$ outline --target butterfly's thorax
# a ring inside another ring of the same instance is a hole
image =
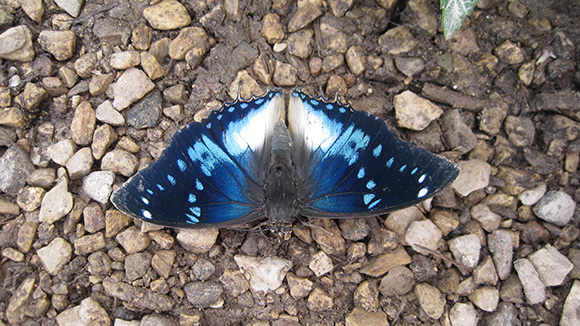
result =
[[[292,222],[297,215],[296,208],[296,199],[295,170],[292,161],[292,144],[290,135],[285,125],[282,121],[278,121],[275,126],[272,138],[271,153],[271,159],[266,178],[265,196],[266,200],[266,214],[272,223],[287,224]]]

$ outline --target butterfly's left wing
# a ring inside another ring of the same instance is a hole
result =
[[[336,101],[327,101],[321,98],[313,98],[299,91],[295,91],[291,96],[288,111],[289,128],[295,147],[295,162],[300,185],[298,202],[300,214],[311,217],[346,218],[355,217],[376,216],[416,204],[434,195],[447,186],[457,177],[459,170],[454,163],[403,141],[391,131],[383,120],[366,112],[356,111]]]
[[[284,116],[283,97],[278,91],[271,91],[262,96],[248,100],[239,100],[211,113],[208,117],[200,122],[191,123],[176,133],[170,144],[158,159],[132,177],[112,194],[111,201],[118,209],[131,216],[151,223],[174,227],[222,227],[248,222],[264,216],[262,208],[264,195],[260,182],[263,167],[259,166],[269,158],[268,145],[276,122]]]

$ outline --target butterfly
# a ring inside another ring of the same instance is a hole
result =
[[[299,90],[292,91],[286,108],[284,94],[279,90],[271,90],[260,96],[228,103],[200,122],[193,122],[176,132],[171,142],[158,159],[129,179],[112,194],[111,201],[122,212],[147,222],[177,228],[228,227],[267,218],[273,224],[289,224],[298,216],[313,218],[348,218],[377,216],[413,205],[433,196],[451,183],[458,176],[459,168],[452,162],[402,140],[390,130],[384,120],[362,111],[357,111],[339,101],[313,97]]]

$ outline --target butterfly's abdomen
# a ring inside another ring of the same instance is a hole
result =
[[[272,138],[271,159],[266,178],[266,186],[265,190],[266,194],[266,214],[272,223],[290,224],[297,215],[296,204],[296,200],[297,194],[295,182],[295,169],[292,160],[292,144],[290,135],[285,125],[282,121],[278,121],[275,126]]]

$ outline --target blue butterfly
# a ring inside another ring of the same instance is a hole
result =
[[[384,121],[366,112],[356,111],[336,100],[331,101],[312,97],[300,91],[292,91],[286,113],[284,93],[275,89],[261,96],[226,104],[199,123],[193,122],[177,132],[169,146],[158,159],[132,177],[112,194],[111,201],[121,211],[131,216],[151,223],[178,228],[228,227],[265,218],[274,224],[289,224],[297,217],[334,218],[371,217],[413,205],[433,196],[448,185],[457,177],[459,170],[454,163],[401,140],[389,129]]]

